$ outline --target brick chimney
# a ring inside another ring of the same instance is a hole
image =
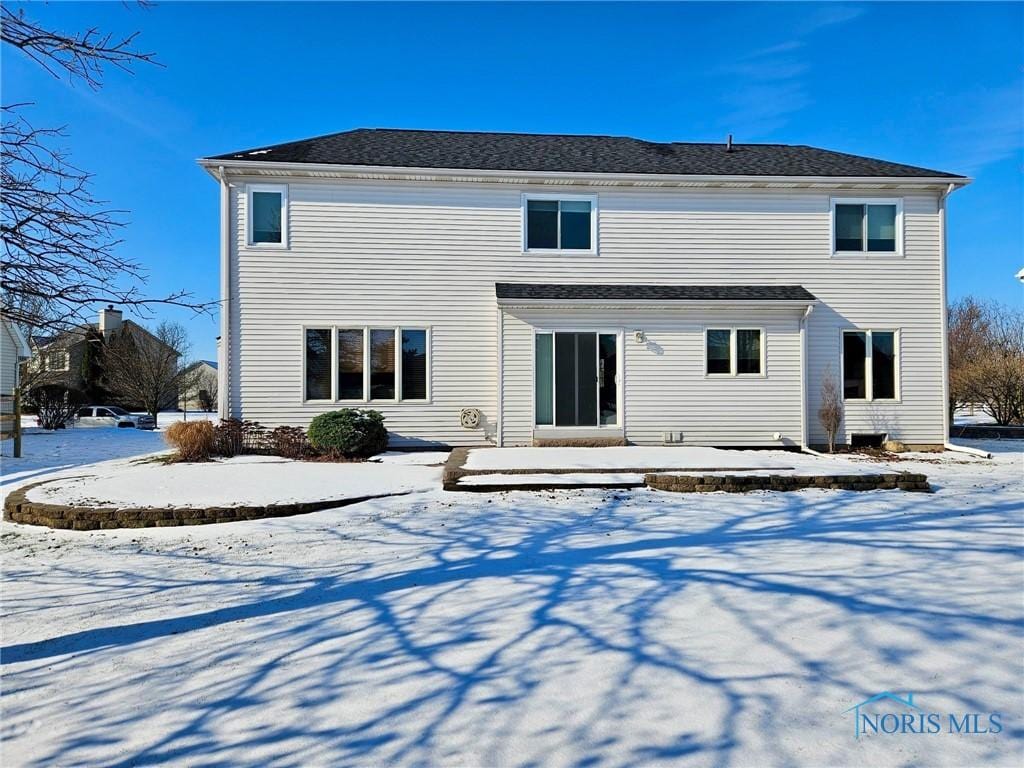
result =
[[[122,325],[122,312],[113,308],[113,305],[108,305],[107,308],[100,310],[98,322],[99,331],[105,336],[120,329]]]

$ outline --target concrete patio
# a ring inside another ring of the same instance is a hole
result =
[[[891,469],[888,465],[840,457],[822,456],[779,450],[728,450],[697,446],[617,446],[588,448],[523,447],[519,448],[463,448],[452,451],[445,468],[444,489],[451,491],[493,492],[507,490],[547,490],[571,488],[629,489],[647,486],[661,490],[684,492],[772,490],[796,490],[809,487],[852,490],[872,490],[878,488],[928,491],[927,477]]]

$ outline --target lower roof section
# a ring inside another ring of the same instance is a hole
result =
[[[495,292],[499,303],[579,301],[602,302],[760,302],[812,303],[816,301],[816,297],[800,285],[704,285],[652,284],[578,284],[510,283],[500,282],[495,284]]]

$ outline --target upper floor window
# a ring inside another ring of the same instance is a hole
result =
[[[254,184],[248,186],[248,227],[249,245],[287,247],[288,189],[286,185],[274,185]]]
[[[42,370],[53,372],[61,372],[69,370],[69,354],[68,350],[58,350],[45,352],[41,356],[42,362]]]
[[[709,329],[705,332],[706,358],[706,375],[764,375],[764,354],[763,333],[761,329],[739,328]]]
[[[902,249],[902,201],[894,199],[859,199],[833,198],[832,203],[833,234],[834,238],[833,247],[835,253],[850,254],[860,253],[899,254]]]
[[[843,332],[842,364],[843,376],[843,394],[845,400],[898,400],[897,333],[891,330],[851,330]]]
[[[563,250],[590,251],[594,250],[596,227],[595,211],[596,197],[580,197],[524,196],[525,214],[525,250]]]

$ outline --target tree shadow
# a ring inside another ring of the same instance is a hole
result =
[[[105,573],[87,572],[88,557],[35,570],[23,563],[12,578],[44,582],[42,589],[6,601],[7,617],[41,615],[56,593],[64,600],[83,627],[24,642],[7,636],[1,657],[13,721],[4,727],[16,747],[22,723],[72,712],[71,722],[37,745],[27,763],[175,764],[353,764],[616,765],[693,760],[712,765],[799,762],[803,746],[778,725],[783,716],[810,720],[834,741],[815,760],[837,762],[847,745],[842,709],[882,689],[911,685],[921,701],[932,693],[934,705],[980,712],[1020,704],[1020,607],[1021,506],[1011,494],[969,507],[896,492],[679,496],[642,491],[492,495],[423,494],[268,524],[250,552],[174,545],[111,552]],[[65,677],[72,682],[55,701],[43,695]],[[1020,748],[1020,726],[1010,724],[1005,739]],[[958,660],[984,657],[986,663],[966,668]]]

